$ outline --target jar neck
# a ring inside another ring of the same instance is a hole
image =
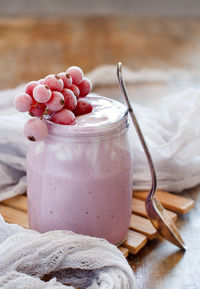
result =
[[[123,117],[115,122],[97,127],[98,126],[92,127],[93,126],[85,127],[81,127],[69,125],[62,125],[56,124],[50,121],[46,120],[46,123],[48,127],[48,134],[47,138],[56,140],[57,139],[61,141],[63,141],[76,138],[77,139],[86,139],[90,138],[90,139],[110,137],[114,135],[120,134],[124,132],[128,129],[129,125],[128,118],[128,111],[126,111]]]

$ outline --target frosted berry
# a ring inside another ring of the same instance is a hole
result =
[[[72,91],[75,95],[77,98],[78,98],[80,94],[80,90],[79,89],[76,85],[72,84],[72,87],[71,85],[70,90],[72,90]]]
[[[25,88],[25,92],[31,96],[33,97],[33,91],[35,87],[39,84],[41,84],[37,81],[32,81],[28,83]]]
[[[93,108],[89,101],[83,98],[79,98],[77,101],[77,105],[75,109],[74,111],[73,109],[73,111],[76,117],[77,116],[78,116],[86,114],[91,112]]]
[[[31,96],[29,94],[25,93],[20,93],[22,94],[18,94],[15,98],[14,101],[14,105],[17,110],[21,112],[25,112],[29,111],[33,102],[33,100]]]
[[[64,107],[72,111],[73,110],[74,110],[77,104],[77,100],[75,95],[74,94],[70,89],[65,88],[60,92],[63,94],[65,102]]]
[[[79,97],[84,97],[86,96],[91,92],[92,88],[92,84],[90,80],[88,78],[84,77],[82,81],[79,85],[80,94]]]
[[[65,72],[61,72],[63,73],[59,73],[58,76],[62,79],[64,86],[64,88],[68,88],[72,86],[72,80],[71,76],[67,73]]]
[[[48,129],[46,124],[44,121],[37,118],[31,118],[24,126],[24,130],[23,130],[25,137],[26,137],[31,141],[40,141],[46,137],[48,132]]]
[[[49,75],[47,76],[46,76],[44,80],[44,84],[45,84],[53,91],[61,91],[63,89],[64,85],[63,80],[57,75]]]
[[[40,117],[44,114],[46,107],[46,105],[41,103],[36,103],[33,105],[32,106],[29,111],[29,114],[34,117]]]
[[[72,77],[72,80],[75,85],[79,85],[80,84],[82,80],[84,75],[82,70],[80,70],[82,69],[76,66],[72,66],[68,68],[66,72]]]
[[[67,125],[71,125],[75,124],[76,120],[75,115],[70,110],[63,108],[63,109],[59,111],[54,114],[53,115],[51,119],[51,121],[52,121],[58,124]]]
[[[52,93],[50,89],[47,85],[41,84],[40,84],[34,88],[33,92],[33,96],[36,101],[40,103],[45,103],[49,101],[51,97]]]
[[[54,112],[52,111],[57,111],[62,109],[65,103],[65,101],[64,97],[62,93],[57,91],[53,91],[52,94],[51,98],[46,104],[47,108],[51,111]]]

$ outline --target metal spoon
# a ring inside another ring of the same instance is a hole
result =
[[[136,117],[129,99],[122,73],[122,63],[119,62],[117,65],[117,74],[121,91],[126,102],[127,107],[137,133],[145,153],[148,163],[150,169],[151,175],[152,184],[151,189],[146,199],[145,204],[146,209],[148,217],[155,228],[157,229],[161,236],[162,236],[170,242],[184,250],[186,250],[186,247],[173,221],[169,217],[163,206],[160,203],[154,196],[156,192],[157,186],[157,179],[155,170],[153,162],[150,153],[143,135]]]

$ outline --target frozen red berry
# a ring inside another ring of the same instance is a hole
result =
[[[45,84],[53,91],[61,91],[63,89],[64,85],[63,80],[57,75],[49,75],[47,76],[46,76],[44,80],[44,84]]]
[[[54,114],[53,115],[51,119],[51,121],[56,123],[58,124],[67,125],[71,125],[75,124],[76,120],[74,113],[67,109],[63,108],[63,109],[59,111]]]
[[[83,72],[80,67],[74,66],[72,66],[68,68],[66,72],[72,77],[72,80],[75,85],[79,85],[80,84],[82,80],[84,75]]]
[[[75,109],[73,111],[76,117],[77,116],[78,116],[86,114],[92,112],[93,108],[90,102],[87,100],[83,98],[79,98],[77,101],[77,105]]]
[[[32,81],[28,83],[25,88],[25,92],[31,96],[33,97],[33,91],[36,86],[40,84],[38,81]]]
[[[17,110],[21,112],[25,112],[29,111],[33,102],[33,98],[28,94],[26,93],[20,93],[22,94],[18,94],[15,98],[14,101],[14,105]]]
[[[73,93],[74,93],[77,98],[78,98],[80,94],[80,90],[79,89],[76,85],[72,84],[72,86],[68,89],[71,89]]]
[[[52,93],[50,89],[47,85],[41,84],[40,84],[36,86],[33,91],[33,96],[36,101],[40,103],[45,103],[49,101],[51,97]]]
[[[46,104],[47,108],[51,111],[57,111],[62,109],[65,103],[65,101],[64,97],[62,93],[57,91],[53,91],[52,94],[51,98]]]
[[[68,88],[72,86],[72,80],[71,76],[67,73],[65,72],[61,72],[63,73],[59,73],[58,76],[62,79],[64,86],[64,88]]]
[[[77,99],[73,92],[69,89],[65,88],[60,92],[63,94],[65,101],[64,107],[72,111],[73,110],[74,110],[77,104]]]
[[[46,107],[46,105],[41,103],[36,103],[38,102],[34,103],[31,107],[29,111],[29,114],[34,117],[40,117],[44,114]]]
[[[79,97],[84,97],[86,96],[91,92],[92,88],[92,84],[90,80],[88,78],[84,77],[82,81],[79,85],[78,88],[79,86],[80,93]]]
[[[37,118],[31,118],[24,126],[24,130],[23,130],[25,137],[26,137],[31,141],[40,141],[46,137],[48,132],[48,129],[46,124],[44,121]]]

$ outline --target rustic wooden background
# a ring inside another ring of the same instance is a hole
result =
[[[86,73],[100,64],[115,64],[120,60],[127,66],[133,69],[139,69],[145,67],[168,69],[174,67],[192,70],[199,70],[200,66],[200,21],[196,19],[189,20],[179,19],[151,19],[142,18],[136,19],[132,17],[86,17],[86,16],[65,17],[44,19],[40,18],[0,18],[0,88],[12,87],[22,82],[40,78],[53,71],[56,73],[64,70],[68,65],[80,65]]]

